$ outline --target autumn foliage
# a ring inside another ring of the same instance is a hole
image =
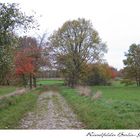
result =
[[[36,87],[36,77],[38,70],[40,66],[41,60],[40,62],[41,56],[41,49],[36,46],[33,45],[28,47],[23,48],[16,52],[15,59],[15,69],[16,75],[22,77],[24,85],[26,86],[28,83],[28,81],[31,89],[33,84],[34,87]]]
[[[20,52],[22,51],[18,52],[17,51],[15,58],[16,72],[17,75],[30,74],[34,74],[34,68],[35,70],[33,63],[33,58],[31,57],[26,56],[25,52]]]
[[[112,80],[113,79],[114,79],[118,76],[118,72],[115,68],[111,67],[109,67]]]
[[[116,69],[112,67],[105,63],[97,63],[95,64],[90,64],[85,68],[87,68],[86,71],[88,71],[87,76],[86,83],[89,85],[109,85],[111,84],[111,80],[117,77],[118,73]]]

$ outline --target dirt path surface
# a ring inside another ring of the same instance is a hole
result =
[[[34,111],[35,112],[29,112],[26,117],[22,119],[19,127],[17,128],[22,129],[83,129],[83,124],[79,121],[78,121],[77,117],[73,112],[71,108],[70,108],[65,100],[59,93],[51,91],[43,93],[39,96],[36,107]]]

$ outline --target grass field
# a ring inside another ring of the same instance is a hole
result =
[[[91,87],[93,91],[97,91],[98,90],[102,91],[103,94],[103,98],[107,100],[109,99],[112,100],[120,100],[127,101],[140,102],[140,88],[138,87],[120,87],[108,86],[110,87],[106,86],[108,87],[104,86],[98,86],[94,87]]]
[[[42,89],[40,88],[38,88],[26,94],[19,96],[14,96],[3,99],[5,100],[0,100],[0,129],[7,129],[12,128],[10,129],[16,128],[16,127],[18,124],[20,120],[24,115],[28,111],[33,109],[36,103],[38,95],[36,94],[39,93],[40,93]]]
[[[126,87],[125,86],[120,84],[118,81],[114,82],[112,86],[98,86],[90,87],[94,93],[99,90],[102,92],[102,97],[99,99],[95,101],[91,100],[91,98],[82,96],[79,95],[75,89],[72,89],[65,86],[62,86],[63,81],[59,81],[60,85],[59,86],[60,92],[65,98],[71,106],[77,115],[78,115],[79,119],[85,123],[87,129],[139,129],[140,127],[140,88],[134,86],[130,86]],[[45,84],[46,83],[49,85],[57,84],[58,81],[51,81],[42,81],[40,82]]]
[[[61,85],[65,82],[61,80],[40,80],[42,81],[38,81],[37,84],[40,85]]]
[[[21,96],[13,97],[0,101],[0,128],[15,128],[19,121],[24,115],[26,112],[34,108],[38,95],[34,93],[39,93],[46,89],[46,86],[48,90],[55,87],[55,89],[59,90],[60,94],[64,97],[77,115],[80,120],[83,121],[87,129],[140,129],[140,88],[133,85],[134,86],[129,86],[127,87],[123,85],[118,81],[113,82],[112,86],[94,86],[90,87],[92,91],[92,94],[94,94],[98,91],[101,91],[102,95],[101,98],[97,99],[98,100],[93,100],[89,97],[81,96],[78,93],[76,89],[72,89],[67,87],[62,84],[65,83],[61,80],[41,80],[43,81],[38,81],[38,85],[40,85],[40,87],[28,94],[23,95]],[[5,89],[5,92],[1,87],[2,94],[7,93],[8,93],[8,90]],[[10,93],[12,90],[16,90],[14,88],[10,90],[10,87],[9,90]]]
[[[10,93],[16,90],[16,87],[10,86],[0,86],[0,96],[3,95]]]

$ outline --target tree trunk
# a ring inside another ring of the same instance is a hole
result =
[[[30,89],[32,89],[32,74],[30,72],[29,83]]]
[[[26,89],[27,82],[26,81],[26,79],[24,73],[23,75],[22,73],[23,85]]]
[[[140,86],[140,77],[138,81],[138,86]]]
[[[6,80],[7,82],[8,87],[10,84],[9,80],[8,79]]]
[[[33,86],[36,87],[36,78],[37,77],[33,76]]]
[[[71,87],[74,88],[77,84],[77,78],[75,73],[74,71],[71,81]]]

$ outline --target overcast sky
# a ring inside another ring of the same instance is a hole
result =
[[[20,7],[27,13],[30,13],[33,9],[37,14],[37,19],[40,25],[40,32],[45,32],[46,30],[49,34],[58,29],[59,26],[60,28],[65,21],[80,18],[84,18],[91,21],[93,25],[93,26],[98,32],[103,42],[106,42],[108,47],[108,52],[105,56],[109,65],[113,66],[119,69],[123,67],[123,62],[121,61],[125,58],[124,56],[124,52],[128,52],[127,51],[129,47],[132,43],[136,43],[136,44],[140,43],[140,0],[1,0],[1,2],[15,2],[20,3]],[[35,31],[32,33],[35,34],[39,32]],[[43,15],[40,18],[39,15]]]

